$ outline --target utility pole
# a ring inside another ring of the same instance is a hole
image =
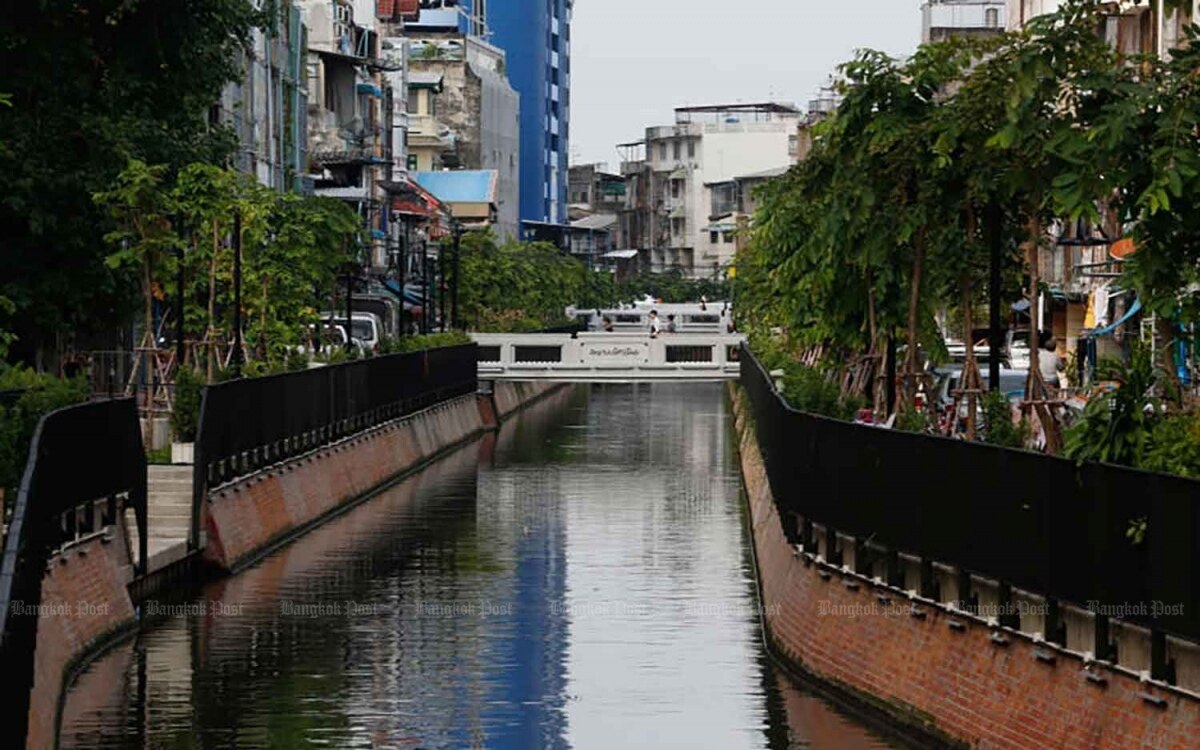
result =
[[[234,295],[233,323],[234,329],[234,342],[231,360],[234,377],[238,378],[242,377],[242,366],[244,362],[244,354],[242,338],[242,309],[241,296],[242,274],[242,222],[240,210],[234,210],[233,235],[234,267],[233,271]]]

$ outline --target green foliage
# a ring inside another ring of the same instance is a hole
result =
[[[499,247],[490,232],[471,232],[461,239],[461,277],[459,296],[463,321],[475,330],[498,332],[532,331],[567,323],[564,310],[571,305],[606,306],[616,299],[610,273],[591,271],[581,262],[559,251],[554,245],[546,243],[509,243]]]
[[[806,412],[843,420],[852,419],[865,403],[857,399],[844,399],[838,387],[831,378],[831,373],[803,365],[789,355],[786,342],[779,337],[757,336],[751,341],[754,352],[768,372],[783,371],[781,394],[793,408]]]
[[[170,173],[193,161],[220,163],[232,152],[234,139],[227,129],[209,124],[206,114],[226,83],[241,76],[239,55],[259,17],[252,4],[243,0],[200,0],[184,3],[165,3],[148,0],[50,0],[6,7],[5,23],[0,26],[0,64],[12,105],[0,111],[0,230],[5,239],[5,273],[0,275],[0,294],[16,305],[10,331],[18,336],[21,357],[63,333],[105,331],[128,320],[134,277],[130,266],[110,267],[103,262],[113,251],[102,238],[116,228],[109,216],[89,199],[95,193],[108,190],[131,158],[150,164],[166,164]]]
[[[982,408],[984,420],[983,440],[989,444],[1016,449],[1024,448],[1031,432],[1030,426],[1024,418],[1015,424],[1012,417],[1013,408],[1009,398],[999,391],[990,391],[982,396]]]
[[[894,428],[899,431],[921,434],[931,433],[935,427],[932,417],[926,410],[912,409],[902,409],[897,413]]]
[[[174,400],[170,423],[176,441],[186,443],[194,441],[197,433],[202,391],[204,384],[204,379],[188,366],[177,370],[174,387]]]
[[[1116,381],[1120,386],[1095,396],[1089,401],[1082,416],[1065,434],[1064,456],[1080,462],[1089,461],[1135,466],[1144,466],[1152,444],[1152,435],[1162,418],[1163,408],[1159,395],[1166,383],[1165,375],[1153,362],[1148,347],[1138,346],[1133,351],[1128,362],[1105,360],[1097,369],[1099,379]],[[1158,451],[1159,460],[1167,459],[1167,450]],[[1162,437],[1167,438],[1171,433],[1165,432]]]
[[[617,293],[621,301],[628,302],[644,299],[647,295],[668,304],[698,302],[703,296],[710,301],[727,300],[729,296],[729,283],[723,279],[688,279],[677,271],[663,273],[646,273],[624,279],[618,286]]]
[[[863,403],[855,401],[845,401],[841,398],[840,389],[830,378],[829,374],[817,369],[794,363],[784,368],[783,387],[783,395],[791,406],[802,411],[845,420],[852,419]]]
[[[458,331],[446,331],[448,332],[414,336],[406,336],[399,339],[388,339],[381,343],[380,355],[422,351],[437,348],[463,345],[471,343],[471,338],[465,333]]]
[[[1151,430],[1148,443],[1140,463],[1139,467],[1147,470],[1193,478],[1200,478],[1200,416],[1191,413],[1168,416],[1158,420]]]
[[[153,465],[168,465],[172,464],[172,451],[170,445],[165,447],[146,451],[146,459],[148,464]]]
[[[5,497],[14,496],[25,468],[31,441],[38,422],[42,416],[54,410],[85,401],[89,394],[88,383],[82,378],[67,380],[37,373],[27,368],[0,366],[0,390],[25,390],[23,394],[8,408],[0,407],[0,486],[7,490]]]

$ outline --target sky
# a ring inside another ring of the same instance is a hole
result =
[[[606,162],[613,170],[620,164],[616,144],[641,139],[647,126],[672,124],[674,107],[772,100],[796,103],[803,108],[840,64],[849,59],[857,48],[876,48],[901,57],[913,53],[920,39],[920,0],[575,0],[571,36],[571,163]]]

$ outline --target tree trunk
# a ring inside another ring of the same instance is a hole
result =
[[[219,249],[219,228],[218,221],[214,218],[212,223],[213,235],[213,249],[210,264],[207,315],[207,329],[206,336],[208,347],[206,362],[206,382],[212,384],[214,377],[215,343],[213,339],[216,330],[215,321],[215,302],[217,261]]]
[[[147,417],[146,441],[148,446],[152,448],[154,444],[154,415],[153,410],[155,365],[157,342],[153,327],[153,277],[151,257],[148,250],[143,258],[144,313],[144,347],[143,356],[146,362],[145,377],[147,385],[145,406]]]
[[[972,309],[971,304],[971,283],[968,275],[964,273],[960,282],[962,311],[964,331],[964,342],[966,346],[966,360],[960,381],[960,387],[965,392],[967,404],[966,437],[969,441],[975,441],[977,430],[977,412],[981,378],[974,350]],[[955,414],[952,419],[958,419]],[[957,411],[957,398],[955,402]]]
[[[908,310],[907,350],[905,360],[905,400],[910,406],[915,408],[915,397],[917,392],[918,358],[918,344],[919,304],[922,284],[924,255],[927,236],[927,227],[922,227],[918,232],[915,243]]]
[[[1041,227],[1036,210],[1030,212],[1027,227],[1029,235],[1026,248],[1026,261],[1030,277],[1030,328],[1028,337],[1030,356],[1030,371],[1027,378],[1026,399],[1041,399],[1044,395],[1044,388],[1038,386],[1042,383],[1039,366],[1040,336],[1040,271],[1039,248]]]

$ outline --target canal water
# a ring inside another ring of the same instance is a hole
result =
[[[193,600],[145,604],[153,619],[132,639],[90,664],[64,699],[60,745],[67,748],[486,748],[524,750],[547,748],[800,748],[850,750],[897,747],[791,681],[765,656],[758,616],[753,568],[729,415],[718,384],[579,386],[559,392],[506,425],[503,431],[450,456],[274,553],[246,572],[210,585]]]

